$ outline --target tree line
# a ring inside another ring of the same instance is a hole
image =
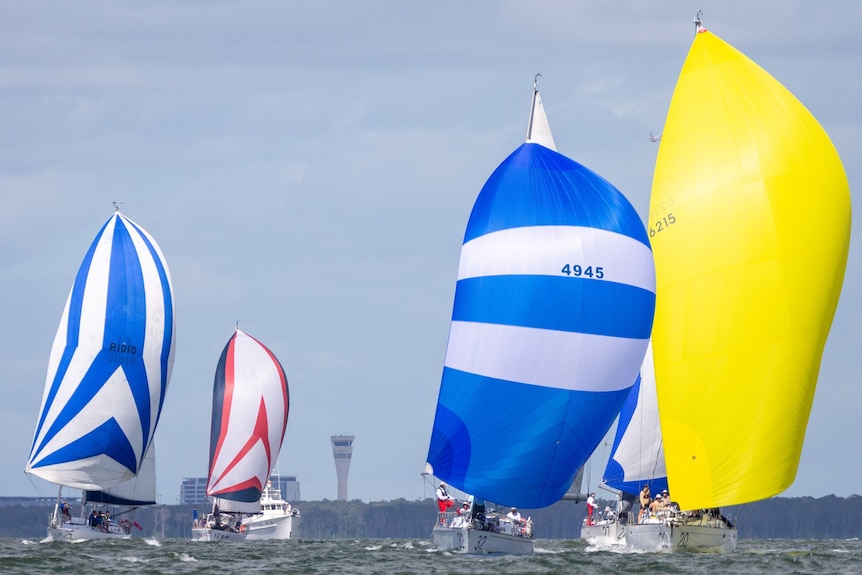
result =
[[[432,499],[412,501],[398,499],[390,501],[372,502],[331,500],[300,502],[295,505],[301,512],[299,539],[316,539],[370,538],[429,539],[437,517],[436,502]],[[862,537],[862,496],[856,495],[845,498],[830,495],[825,497],[775,498],[722,510],[737,524],[740,538],[835,539]],[[521,509],[522,516],[533,518],[535,538],[543,539],[577,539],[586,513],[584,502],[561,501],[551,506],[540,509]],[[134,535],[161,538],[191,538],[192,505],[159,505],[136,510],[135,518],[142,528]],[[0,520],[0,538],[39,538],[45,536],[48,517],[54,507],[28,505],[4,505]],[[613,507],[615,502],[599,500],[602,509],[606,505]],[[207,510],[202,506],[198,510],[203,514]]]

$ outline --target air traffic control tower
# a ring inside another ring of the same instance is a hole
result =
[[[347,486],[347,482],[350,463],[352,455],[352,446],[355,436],[337,435],[332,435],[331,440],[338,482],[337,500],[342,501],[348,501]]]

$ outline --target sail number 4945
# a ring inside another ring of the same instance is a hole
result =
[[[568,276],[579,277],[586,277],[598,279],[602,279],[604,276],[603,267],[599,266],[588,266],[584,267],[578,264],[570,264],[566,263],[561,270],[561,273]]]

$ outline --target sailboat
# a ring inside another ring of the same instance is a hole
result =
[[[227,343],[218,361],[214,382],[207,495],[213,498],[213,509],[202,524],[193,525],[192,532],[193,539],[199,541],[245,541],[248,532],[242,518],[261,513],[260,501],[271,470],[280,452],[288,418],[289,398],[288,384],[283,368],[274,354],[263,343],[237,329]]]
[[[602,486],[618,494],[618,506],[593,525],[583,524],[580,537],[601,546],[613,545],[626,546],[627,526],[634,523],[640,514],[633,515],[634,503],[644,486],[649,487],[650,493],[660,495],[668,489],[661,432],[659,421],[652,348],[649,344],[639,376],[622,407],[609,458],[602,477]],[[661,522],[660,518],[650,518],[647,512],[645,526]]]
[[[702,513],[703,529],[675,529],[667,550],[734,551],[737,530],[721,517],[720,508],[770,498],[791,486],[796,474],[823,351],[840,294],[849,248],[851,211],[848,181],[837,151],[816,119],[786,88],[746,56],[703,27],[698,12],[696,34],[674,91],[658,153],[650,204],[649,225],[657,276],[657,304],[652,336],[659,410],[671,496],[682,508]]]
[[[155,504],[155,454],[153,440],[173,366],[175,341],[174,300],[170,274],[162,252],[151,235],[117,210],[99,231],[86,254],[73,283],[50,354],[42,403],[25,472],[59,485],[57,502],[47,528],[48,538],[70,541],[111,538],[129,538],[135,522],[131,511],[138,506]],[[63,487],[83,490],[79,516],[66,512]]]
[[[562,498],[574,481],[577,472],[610,428],[637,376],[648,342],[654,312],[654,264],[645,228],[631,204],[615,187],[592,171],[557,152],[535,81],[526,140],[490,176],[474,204],[463,242],[447,350],[427,459],[426,473],[471,496],[470,521],[465,521],[442,509],[432,533],[436,548],[462,553],[532,553],[533,547],[531,519],[516,524],[496,509],[547,507]]]
[[[649,506],[641,505],[637,515],[621,516],[615,523],[616,542],[621,542],[631,550],[668,552],[673,550],[712,551],[724,552],[735,550],[737,533],[731,522],[716,509],[681,510],[679,503],[670,498],[658,407],[652,345],[650,345],[641,374],[642,399],[638,403],[630,420],[621,416],[621,426],[626,430],[618,435],[604,477],[605,482],[633,500],[640,497],[639,489],[647,485],[652,500]],[[622,414],[628,413],[628,405],[623,408]]]

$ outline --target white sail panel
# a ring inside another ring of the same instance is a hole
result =
[[[119,505],[150,505],[156,503],[156,468],[155,445],[151,444],[137,475],[131,479],[120,483],[112,487],[98,491],[86,491],[85,496],[85,502],[96,502]]]
[[[259,500],[250,502],[236,501],[228,499],[218,498],[214,498],[214,505],[213,510],[217,506],[220,512],[231,513],[255,514],[261,512],[260,504]]]
[[[629,389],[637,376],[637,361],[643,357],[646,341],[587,334],[484,323],[452,321],[445,362],[446,367],[486,377],[573,391],[605,392]],[[530,357],[532,361],[523,361],[522,357]]]
[[[655,292],[655,275],[651,251],[648,246],[628,236],[607,230],[580,226],[526,226],[497,231],[475,238],[463,245],[458,273],[458,280],[474,277],[497,275],[542,275],[560,277],[565,275],[563,269],[568,264],[569,277],[577,277],[571,268],[575,265],[581,266],[576,275],[585,278],[590,277],[633,286],[651,292]]]
[[[640,373],[640,380],[631,393],[635,395],[634,405],[629,406],[630,395],[623,407],[608,467],[604,475],[605,482],[612,487],[631,494],[637,494],[644,483],[650,483],[652,490],[666,488],[667,484],[663,443],[660,425],[652,345],[649,344]]]
[[[528,124],[526,143],[535,143],[556,151],[556,147],[550,127],[548,119],[544,109],[540,94],[534,86],[533,104],[531,110],[530,120]]]

